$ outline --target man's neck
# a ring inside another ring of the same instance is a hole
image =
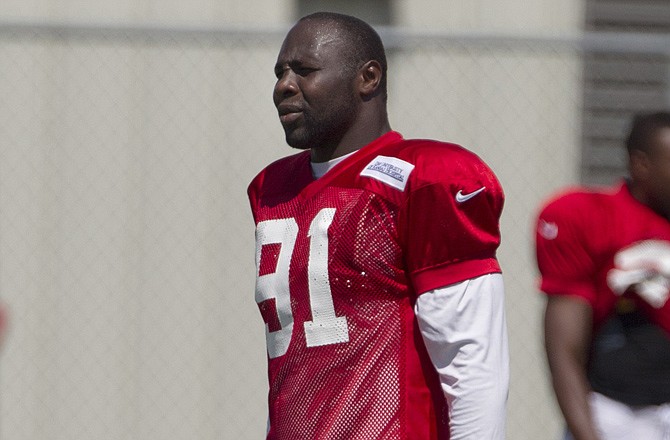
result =
[[[386,122],[377,129],[373,130],[367,129],[358,131],[354,130],[350,130],[337,144],[330,148],[311,148],[311,162],[318,163],[326,162],[351,153],[362,148],[381,136],[391,131],[390,123]]]
[[[670,213],[663,212],[663,209],[661,209],[659,204],[655,202],[653,198],[649,196],[649,195],[641,186],[636,184],[632,180],[627,180],[626,182],[629,191],[632,197],[642,204],[648,207],[654,211],[661,216],[666,218],[666,219],[670,220]]]

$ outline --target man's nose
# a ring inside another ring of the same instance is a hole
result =
[[[296,74],[289,69],[286,69],[281,75],[278,79],[275,85],[274,89],[274,93],[275,99],[295,94],[298,92],[298,88],[296,80]]]

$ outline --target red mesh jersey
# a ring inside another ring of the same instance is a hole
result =
[[[416,295],[432,289],[500,270],[494,255],[499,244],[498,222],[503,202],[503,193],[493,173],[478,157],[457,145],[421,140],[403,140],[399,134],[391,131],[344,160],[319,180],[312,179],[309,151],[279,160],[262,171],[249,186],[249,197],[256,224],[257,302],[266,325],[270,389],[269,394],[270,439],[428,439],[449,438],[446,404],[437,377],[429,360],[413,314]]]
[[[607,285],[607,274],[614,266],[614,257],[618,251],[634,243],[651,239],[670,240],[670,222],[633,198],[625,185],[607,190],[593,190],[577,189],[560,194],[548,202],[541,212],[537,224],[536,237],[538,266],[542,275],[540,289],[549,295],[568,294],[581,297],[591,305],[594,315],[594,324],[597,328],[610,315],[618,298]],[[656,310],[637,297],[637,304],[661,327],[670,333],[670,302]]]

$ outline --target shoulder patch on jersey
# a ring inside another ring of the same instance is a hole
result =
[[[363,170],[360,175],[378,180],[401,191],[405,190],[408,178],[414,168],[414,165],[403,160],[393,157],[382,156],[380,155],[371,161]]]
[[[544,238],[548,240],[554,240],[558,235],[558,226],[556,223],[543,220],[539,220],[538,230],[539,234]]]

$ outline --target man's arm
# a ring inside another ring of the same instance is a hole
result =
[[[419,326],[430,357],[439,375],[442,388],[449,406],[450,440],[499,440],[505,438],[506,405],[509,383],[509,365],[507,335],[504,306],[504,288],[501,275],[497,273],[483,276],[426,292],[418,297],[415,310]]]
[[[599,440],[593,421],[589,404],[589,394],[591,390],[587,378],[587,364],[592,330],[592,309],[588,303],[578,298],[560,295],[549,295],[544,317],[545,333],[545,347],[552,379],[552,384],[560,407],[568,426],[575,440]]]

